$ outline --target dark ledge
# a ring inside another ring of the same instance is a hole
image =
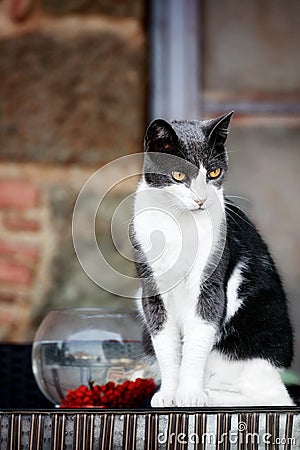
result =
[[[5,410],[0,412],[1,428],[1,449],[77,450],[99,449],[108,450],[137,450],[184,449],[219,450],[273,448],[271,444],[276,443],[276,447],[289,450],[300,448],[300,407],[258,407],[256,408],[187,408],[135,410],[72,409],[36,410]]]

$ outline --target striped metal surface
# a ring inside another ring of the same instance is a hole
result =
[[[266,410],[261,409],[224,409],[220,410],[200,409],[126,411],[114,410],[72,410],[22,411],[4,411],[0,412],[1,428],[0,450],[120,450],[263,450],[292,450],[300,448],[300,408]]]

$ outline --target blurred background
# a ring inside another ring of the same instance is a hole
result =
[[[30,342],[40,321],[50,309],[57,307],[129,305],[133,302],[109,294],[94,284],[83,271],[74,252],[71,231],[72,213],[77,196],[84,183],[99,168],[118,157],[141,151],[144,131],[149,119],[155,115],[171,118],[173,112],[177,118],[209,118],[235,109],[229,143],[231,171],[227,186],[227,194],[244,197],[235,200],[253,218],[269,244],[282,276],[289,298],[296,339],[295,369],[300,375],[300,208],[299,204],[300,184],[300,88],[299,29],[300,3],[296,0],[252,0],[245,2],[234,0],[164,1],[120,0],[0,0],[0,340],[4,342]],[[135,189],[135,179],[110,194],[97,225],[97,231],[113,260],[117,252],[109,241],[111,216],[119,200]],[[133,265],[121,259],[125,272],[134,274]],[[93,214],[86,199],[86,219]],[[164,110],[170,99],[176,104]],[[90,193],[92,204],[96,191]],[[182,98],[186,105],[180,109]],[[81,224],[84,237],[84,219]]]

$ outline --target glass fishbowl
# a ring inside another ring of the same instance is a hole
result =
[[[45,318],[38,329],[33,342],[32,359],[33,372],[37,383],[40,389],[47,398],[55,404],[60,404],[62,399],[68,394],[68,390],[76,389],[81,385],[87,385],[91,382],[101,386],[110,381],[118,384],[128,380],[134,380],[138,378],[153,378],[153,374],[145,361],[142,343],[142,332],[134,310],[118,311],[106,309],[77,309],[52,310]]]

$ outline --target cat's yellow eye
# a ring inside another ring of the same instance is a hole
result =
[[[180,182],[184,181],[186,177],[186,174],[182,172],[177,171],[173,171],[172,174],[173,179]]]
[[[214,179],[219,177],[221,173],[221,169],[219,168],[216,169],[209,172],[209,178]]]

